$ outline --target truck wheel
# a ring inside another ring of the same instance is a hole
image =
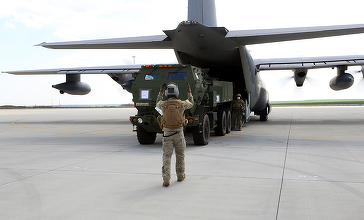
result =
[[[143,127],[139,126],[137,126],[137,136],[139,143],[144,145],[145,144],[153,144],[155,142],[156,138],[156,133],[152,132],[150,132],[146,131]]]
[[[202,130],[200,133],[199,128],[200,127],[195,127],[193,131],[193,138],[195,145],[207,145],[209,141],[210,135],[210,124],[208,115],[205,114],[203,118]]]
[[[226,112],[222,110],[219,110],[217,113],[217,127],[215,129],[215,135],[220,136],[225,136],[226,132],[227,123]]]
[[[231,112],[232,111],[228,110],[226,112],[226,119],[227,117],[226,126],[226,132],[227,134],[231,132],[232,121],[230,120],[232,119]]]

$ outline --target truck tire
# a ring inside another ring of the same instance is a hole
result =
[[[210,123],[209,118],[207,114],[205,114],[203,118],[202,129],[202,130],[200,133],[199,127],[195,127],[193,131],[193,138],[195,145],[207,145],[209,141],[210,135]]]
[[[137,126],[137,138],[140,144],[145,145],[149,144],[153,144],[155,142],[156,138],[156,133],[152,132],[150,132],[146,131],[143,127],[139,126]]]
[[[230,110],[226,110],[226,134],[230,133],[231,131],[232,122],[231,119],[232,119],[231,112]]]
[[[219,110],[217,113],[217,127],[215,129],[215,135],[218,136],[225,136],[227,127],[227,121],[226,112],[222,110]]]

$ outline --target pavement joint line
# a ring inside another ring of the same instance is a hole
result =
[[[27,119],[19,119],[11,122],[12,125],[25,128],[32,129],[46,130],[57,131],[65,132],[82,133],[88,133],[109,134],[113,134],[130,135],[135,133],[125,133],[111,132],[91,131],[85,131],[67,130],[51,128],[44,128],[29,126],[21,125],[17,123],[20,121],[25,120]],[[315,137],[304,138],[296,137],[290,137],[290,140],[351,140],[364,141],[364,138],[344,138],[346,137],[339,138],[335,138]],[[253,139],[286,139],[286,137],[280,136],[274,136],[276,137],[270,136],[244,136],[230,135],[226,135],[224,136],[220,136],[218,137],[227,138],[232,138]]]
[[[124,150],[119,150],[117,151],[107,152],[107,153],[94,157],[77,162],[66,165],[60,167],[47,170],[44,171],[39,173],[23,177],[6,183],[0,184],[0,187],[4,187],[3,186],[18,182],[28,179],[38,176],[48,173],[56,171],[62,171],[61,169],[71,166],[72,166],[92,160],[116,153],[123,151]],[[0,168],[0,170],[6,170],[8,169],[3,168]]]
[[[284,161],[283,165],[281,181],[279,193],[278,202],[277,206],[276,217],[275,219],[278,220],[280,204],[281,200],[282,192],[283,188],[284,178],[286,167],[287,157],[289,144],[291,133],[292,126],[293,120],[293,118],[294,108],[292,112],[290,124],[287,137],[287,141],[286,145]]]

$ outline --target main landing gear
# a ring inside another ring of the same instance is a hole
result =
[[[267,121],[268,119],[268,114],[269,114],[271,110],[271,106],[269,102],[264,110],[259,112],[260,117],[260,121]]]

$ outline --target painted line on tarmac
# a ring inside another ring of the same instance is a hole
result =
[[[344,138],[346,137],[338,138],[332,138],[326,137],[328,138],[322,137],[306,137],[308,138],[302,137],[291,137],[288,139],[293,140],[349,140],[360,141],[364,141],[364,138]],[[275,137],[271,136],[239,136],[233,135],[231,136],[227,135],[222,137],[226,138],[230,138],[229,137],[233,138],[250,139],[280,139],[287,140],[288,137],[280,136]]]
[[[17,119],[19,120],[12,121],[11,124],[15,126],[20,127],[31,129],[45,130],[52,131],[70,132],[77,133],[91,133],[108,134],[116,134],[129,135],[134,133],[124,133],[110,132],[92,131],[86,131],[68,130],[60,129],[48,128],[44,128],[29,126],[21,125],[17,123],[20,121],[27,120],[25,119]]]
[[[68,132],[79,133],[88,133],[109,134],[115,134],[128,135],[135,134],[131,132],[129,133],[106,132],[96,131],[86,131],[68,130],[60,129],[48,128],[44,128],[29,126],[21,125],[17,123],[20,121],[27,120],[25,119],[17,119],[19,120],[12,121],[11,124],[15,126],[31,129],[45,130],[54,131]],[[297,137],[290,137],[291,140],[347,140],[360,141],[364,141],[364,138],[337,138],[311,137],[303,138]],[[243,136],[231,135],[221,136],[224,138],[231,138],[252,139],[279,139],[286,140],[287,138],[288,137],[280,136],[275,137],[271,136]]]

